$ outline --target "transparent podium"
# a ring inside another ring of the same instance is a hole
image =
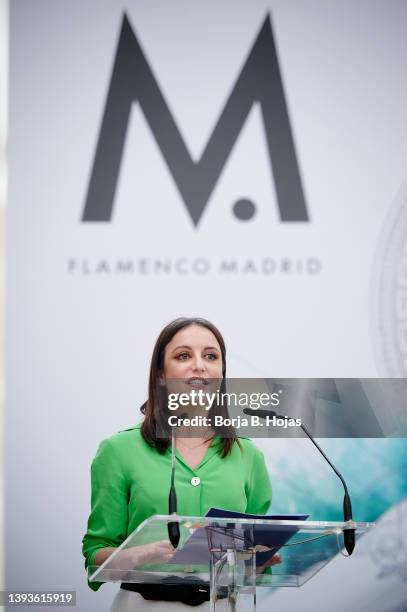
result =
[[[171,515],[154,515],[142,523],[101,566],[89,566],[88,571],[89,581],[133,583],[148,585],[158,589],[172,585],[182,589],[187,585],[207,593],[209,598],[211,611],[232,610],[256,610],[256,588],[273,587],[300,587],[317,573],[338,553],[346,554],[343,550],[343,535],[345,530],[354,529],[357,547],[357,538],[372,527],[375,523],[295,521],[289,520],[241,519],[198,517]],[[168,563],[143,563],[143,545],[168,539],[168,522],[179,522],[180,541],[176,552]],[[281,558],[281,563],[270,566],[270,561],[277,551]]]

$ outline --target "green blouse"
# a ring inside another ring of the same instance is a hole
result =
[[[141,434],[140,424],[102,441],[91,466],[91,511],[88,521],[87,531],[83,539],[83,553],[85,557],[85,567],[93,565],[96,552],[102,548],[119,546],[145,519],[155,514],[167,514],[171,467],[171,448],[162,454],[147,444]],[[204,516],[211,507],[254,514],[266,514],[271,502],[271,484],[262,452],[248,439],[239,438],[242,449],[235,443],[230,454],[224,458],[219,455],[220,445],[214,440],[199,465],[194,470],[187,464],[180,453],[176,451],[176,470],[175,482],[179,515]],[[88,583],[92,589],[97,590],[102,582]]]

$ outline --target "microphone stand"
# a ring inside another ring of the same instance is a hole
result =
[[[311,435],[305,426],[306,425],[301,424],[302,429],[330,466],[341,481],[344,489],[344,497],[343,506],[344,522],[352,520],[352,508],[351,501],[346,483],[343,477],[340,473],[328,458],[324,452]],[[343,531],[345,548],[350,556],[355,548],[355,529],[346,529]]]
[[[173,426],[171,432],[171,482],[169,494],[169,515],[177,515],[177,498],[175,486],[176,446],[176,439],[175,426]],[[178,521],[168,522],[168,536],[170,541],[174,548],[177,548],[180,540],[180,530]]]
[[[301,424],[301,428],[330,466],[341,481],[345,492],[343,506],[344,522],[352,521],[352,508],[351,501],[346,483],[343,477],[340,473],[328,458],[324,452],[314,439],[305,426],[306,425]],[[253,409],[246,408],[242,410],[245,414],[258,416],[261,418],[273,417],[285,419],[288,418],[278,414],[274,411],[269,410]],[[343,533],[344,537],[344,546],[350,556],[355,548],[355,529],[345,529]]]

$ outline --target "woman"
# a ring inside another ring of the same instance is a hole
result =
[[[101,565],[141,522],[153,514],[166,514],[168,510],[168,497],[171,467],[171,443],[167,434],[159,433],[162,417],[159,407],[159,390],[175,381],[186,381],[191,388],[198,389],[212,380],[223,380],[226,375],[226,352],[224,340],[216,327],[207,320],[198,318],[179,318],[167,325],[158,337],[153,353],[150,371],[148,401],[140,408],[145,417],[142,424],[121,432],[102,442],[92,465],[92,506],[87,532],[83,539],[83,551],[86,561],[84,566]],[[262,452],[248,439],[238,439],[234,430],[227,428],[218,436],[211,428],[205,428],[192,438],[177,435],[176,484],[179,515],[204,516],[211,507],[255,514],[266,514],[271,502],[271,487]],[[133,564],[166,562],[175,551],[169,542],[160,542],[134,548]],[[152,609],[153,602],[144,600],[139,593],[127,590],[132,586],[123,584],[111,610]],[[171,603],[160,603],[160,609],[171,608]],[[88,583],[96,591],[102,583]],[[176,601],[174,610],[185,605]]]

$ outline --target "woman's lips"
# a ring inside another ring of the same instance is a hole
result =
[[[193,377],[193,378],[188,379],[187,384],[191,386],[196,386],[203,387],[209,384],[209,381],[205,380],[207,379],[197,377]]]

